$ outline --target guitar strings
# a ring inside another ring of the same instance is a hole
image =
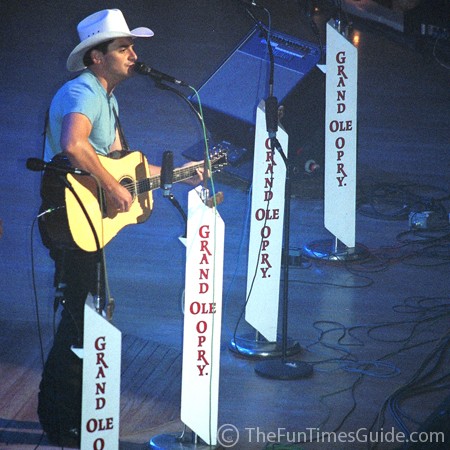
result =
[[[122,185],[131,193],[137,195],[159,187],[160,187],[160,183],[157,182],[161,180],[159,175],[155,175],[145,179],[130,182]],[[201,166],[201,164],[197,166],[191,166],[184,168],[179,168],[174,170],[174,175],[177,175],[177,180],[175,181],[180,181],[189,178],[193,169]]]

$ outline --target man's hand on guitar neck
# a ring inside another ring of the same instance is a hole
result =
[[[196,186],[203,182],[205,180],[204,171],[204,165],[200,166],[196,171],[196,175],[190,178],[185,180],[184,183],[194,186]],[[197,164],[201,161],[192,161],[187,163],[182,166],[184,168],[189,167],[195,165],[199,165]]]

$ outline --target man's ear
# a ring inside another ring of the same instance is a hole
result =
[[[92,62],[95,64],[98,64],[102,62],[103,60],[103,56],[104,56],[102,52],[96,49],[93,49],[90,54]]]

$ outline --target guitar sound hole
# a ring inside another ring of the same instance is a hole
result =
[[[133,179],[128,177],[127,177],[120,179],[120,184],[126,188],[129,191],[133,198],[133,201],[136,196],[136,187],[135,183]]]

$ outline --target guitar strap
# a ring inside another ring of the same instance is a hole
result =
[[[122,151],[123,150],[129,152],[130,150],[121,126],[117,112],[114,106],[113,110],[116,121],[116,126],[119,134],[119,138],[121,142]]]

